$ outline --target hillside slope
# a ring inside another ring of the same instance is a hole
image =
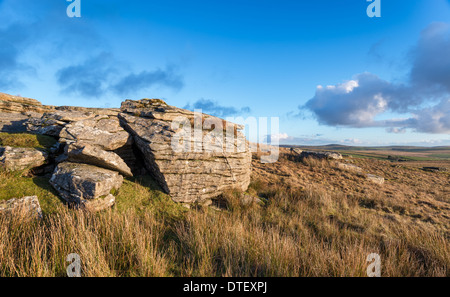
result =
[[[279,162],[272,164],[260,164],[258,154],[253,156],[252,182],[246,195],[259,196],[260,202],[249,203],[242,199],[244,194],[238,191],[227,192],[211,207],[195,206],[188,210],[170,200],[150,177],[127,179],[117,194],[116,208],[95,214],[67,209],[54,202],[55,196],[44,177],[23,176],[1,173],[0,193],[17,193],[38,194],[44,209],[44,219],[24,224],[18,216],[12,220],[0,216],[0,235],[1,239],[0,276],[65,276],[65,256],[76,251],[81,256],[83,275],[88,276],[366,276],[367,255],[378,252],[382,260],[382,276],[450,276],[450,224],[449,177],[448,173],[436,173],[420,171],[415,168],[377,160],[352,158],[342,161],[356,164],[366,171],[386,177],[385,185],[373,184],[359,174],[338,169],[333,161],[321,161],[310,159],[296,162],[287,150],[283,150]]]

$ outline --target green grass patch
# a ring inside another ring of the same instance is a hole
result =
[[[24,133],[0,133],[0,146],[23,147],[29,148],[33,148],[48,149],[54,145],[58,141],[54,138],[49,136]]]
[[[22,198],[28,196],[37,196],[39,200],[42,209],[45,214],[56,213],[63,204],[62,200],[58,197],[56,192],[49,183],[49,179],[45,177],[23,177],[21,172],[0,172],[0,200],[8,200],[14,198]]]
[[[122,213],[134,208],[140,213],[152,212],[161,217],[172,220],[177,220],[182,219],[187,209],[176,203],[167,195],[163,192],[155,181],[149,176],[141,176],[133,178],[125,179],[121,188],[113,193],[116,197],[115,211]],[[58,197],[58,194],[49,183],[49,178],[41,176],[31,177],[22,176],[22,172],[8,172],[2,171],[0,174],[0,200],[8,200],[14,198],[21,198],[27,196],[37,196],[42,209],[45,214],[57,213],[60,208],[64,206],[64,201]]]
[[[430,157],[442,159],[450,159],[450,154],[431,154]]]
[[[120,213],[132,208],[136,209],[139,213],[152,212],[167,219],[173,219],[177,220],[182,218],[184,214],[187,210],[180,205],[174,202],[168,195],[164,193],[154,179],[149,176],[140,176],[136,177],[125,179],[123,184],[116,194],[116,203],[115,207]]]

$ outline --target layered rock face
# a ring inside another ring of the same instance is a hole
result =
[[[96,167],[91,165],[66,162],[59,164],[56,168],[50,181],[50,183],[59,193],[61,197],[69,203],[81,205],[89,207],[94,204],[95,208],[102,209],[113,206],[115,199],[110,193],[113,189],[118,190],[123,183],[123,177],[114,171]]]
[[[67,153],[68,161],[72,162],[81,163],[91,164],[100,167],[116,171],[125,176],[133,176],[131,170],[122,158],[116,153],[103,150],[99,147],[94,145],[74,143],[67,146]]]
[[[122,112],[119,117],[124,128],[134,136],[134,140],[144,157],[146,166],[164,190],[177,202],[189,203],[206,200],[218,196],[226,189],[235,188],[246,190],[250,182],[251,167],[251,153],[246,140],[242,133],[237,131],[243,127],[206,115],[202,115],[199,121],[200,130],[190,129],[195,127],[196,118],[193,112],[169,106],[160,100],[151,100],[146,99],[138,101],[127,101],[122,104]],[[173,141],[182,135],[184,144],[178,145]],[[184,125],[181,129],[177,121]],[[227,134],[227,128],[231,133]]]
[[[158,99],[128,100],[122,103],[121,109],[102,109],[75,107],[62,107],[46,106],[33,99],[23,98],[0,93],[0,132],[24,132],[47,135],[57,138],[61,148],[47,153],[38,150],[19,148],[4,148],[0,150],[4,163],[14,160],[18,167],[37,167],[50,160],[56,165],[50,182],[64,200],[94,210],[101,210],[114,204],[115,198],[110,192],[114,189],[119,189],[124,177],[150,173],[174,201],[185,203],[201,202],[218,196],[227,189],[236,188],[246,191],[250,182],[251,166],[251,154],[247,140],[240,130],[244,127],[207,115],[198,115],[190,111],[167,105],[164,101]]]

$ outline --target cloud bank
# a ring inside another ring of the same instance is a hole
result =
[[[174,66],[168,66],[164,69],[157,69],[153,71],[143,71],[139,73],[128,72],[121,70],[120,64],[111,53],[102,52],[97,56],[86,60],[80,64],[68,66],[60,69],[56,74],[57,80],[62,89],[61,91],[66,94],[79,95],[92,98],[96,97],[100,97],[109,92],[122,96],[126,96],[151,87],[156,86],[166,87],[179,91],[184,85],[182,75],[178,74]]]
[[[405,129],[412,129],[417,132],[450,134],[450,25],[445,23],[433,23],[423,31],[417,44],[411,52],[411,68],[408,75],[408,81],[404,84],[395,83],[384,80],[373,74],[369,73],[356,74],[352,79],[339,84],[325,87],[321,86],[317,87],[315,96],[304,105],[299,107],[302,110],[308,110],[312,112],[320,123],[329,126],[354,127],[358,128],[371,127],[386,127],[388,132],[395,133],[404,133]],[[376,118],[388,112],[399,114],[408,114],[405,118],[382,120]]]

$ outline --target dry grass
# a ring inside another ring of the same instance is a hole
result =
[[[66,268],[69,263],[65,262],[67,256],[72,253],[78,253],[82,261],[82,276],[163,276],[168,275],[168,261],[157,249],[161,244],[164,223],[155,219],[151,213],[138,217],[133,211],[120,214],[113,211],[109,211],[98,215],[62,208],[59,215],[48,216],[42,221],[26,222],[19,214],[12,217],[0,217],[0,236],[2,240],[0,244],[0,276],[66,276]]]
[[[371,252],[381,255],[383,276],[450,276],[450,222],[448,201],[442,195],[446,189],[438,187],[449,177],[401,168],[386,168],[386,164],[368,160],[353,160],[357,165],[380,175],[386,170],[387,183],[382,187],[368,183],[361,176],[341,171],[328,162],[307,160],[303,163],[293,162],[283,155],[279,163],[255,166],[249,193],[260,197],[264,204],[243,205],[239,198],[242,193],[235,191],[224,194],[222,198],[227,202],[224,210],[202,207],[187,211],[156,190],[150,179],[126,181],[117,195],[117,206],[112,210],[96,214],[66,209],[63,205],[51,213],[47,213],[41,221],[24,221],[19,217],[0,217],[0,276],[62,276],[66,274],[66,256],[71,253],[78,253],[82,261],[82,275],[87,276],[366,276],[366,258]],[[415,179],[423,174],[429,178],[426,182]],[[402,193],[393,193],[396,186]],[[426,188],[424,183],[434,183]],[[433,187],[437,193],[429,192]]]

